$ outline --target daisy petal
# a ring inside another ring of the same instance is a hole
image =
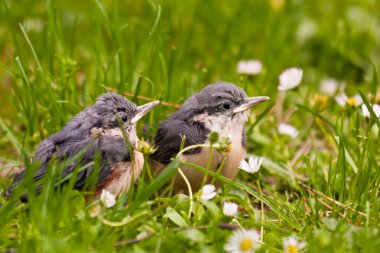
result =
[[[239,168],[247,172],[250,172],[250,167],[246,160],[242,159],[244,160],[241,160],[239,164]]]
[[[237,214],[238,206],[238,205],[232,202],[224,202],[223,207],[223,213],[224,215],[233,217],[234,216]]]
[[[210,184],[206,184],[201,190],[201,199],[204,200],[209,200],[215,197],[216,195],[215,189],[216,191],[216,189],[214,185]]]
[[[279,78],[280,83],[278,87],[278,90],[287,90],[292,89],[298,86],[302,80],[303,74],[303,73],[302,69],[293,67],[282,72]]]
[[[249,60],[241,61],[239,62],[236,68],[236,72],[242,74],[252,75],[256,75],[260,73],[262,70],[262,63],[258,60],[257,60],[251,59],[253,60]]]
[[[280,123],[278,127],[278,132],[283,135],[287,135],[293,138],[297,137],[298,133],[298,130],[293,126],[289,124],[284,123]]]
[[[100,201],[108,208],[109,208],[115,205],[116,203],[116,196],[114,195],[110,192],[104,189],[103,189],[100,197]]]

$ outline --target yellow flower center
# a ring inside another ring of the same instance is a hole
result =
[[[319,95],[317,95],[319,94],[315,95],[315,99],[316,103],[322,104],[326,104],[328,102],[328,98],[327,96]]]
[[[252,249],[253,244],[251,240],[249,239],[243,239],[240,245],[241,252],[242,251],[247,251],[251,249]]]
[[[319,108],[321,110],[325,109],[326,105],[327,107],[328,102],[328,98],[327,96],[319,95],[318,94],[314,96],[315,102],[315,103]]]
[[[298,253],[299,251],[297,247],[298,246],[293,245],[289,245],[287,248],[286,252],[289,253]]]
[[[232,149],[232,144],[229,144],[227,147],[226,153],[230,153]]]
[[[353,98],[349,98],[347,102],[348,105],[353,106],[357,105],[358,100],[357,102],[356,98],[352,97]]]

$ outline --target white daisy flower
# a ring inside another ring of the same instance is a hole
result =
[[[237,214],[238,206],[236,203],[230,202],[224,202],[223,207],[223,213],[224,215],[233,217],[234,216]]]
[[[348,98],[346,94],[344,93],[342,93],[334,97],[335,101],[337,102],[339,106],[344,107],[347,103],[348,102]]]
[[[110,192],[104,189],[103,190],[100,197],[101,202],[108,208],[109,208],[115,205],[116,203],[116,199],[115,195],[114,195]]]
[[[293,138],[297,137],[298,135],[298,130],[293,126],[289,124],[284,123],[280,123],[278,127],[278,132],[282,135],[287,135]]]
[[[239,61],[236,68],[236,72],[240,74],[255,75],[259,74],[262,70],[262,64],[259,60],[251,59],[253,60],[249,60]]]
[[[364,117],[369,118],[370,116],[371,115],[369,110],[365,104],[363,104],[362,107],[362,112]],[[376,117],[380,118],[380,106],[376,104],[375,103],[372,107],[373,110],[376,116]]]
[[[363,102],[363,101],[360,95],[358,94],[356,94],[356,95],[348,99],[347,104],[351,106],[360,106]]]
[[[287,90],[292,89],[299,85],[302,79],[303,75],[303,70],[299,68],[292,67],[282,72],[280,76],[279,77],[279,81],[280,83],[278,87],[278,90]]]
[[[299,241],[299,239],[298,238],[294,236],[289,236],[291,237],[283,238],[283,245],[284,253],[297,253],[301,251],[306,245],[307,244],[303,241]]]
[[[262,163],[264,159],[263,157],[250,157],[248,161],[248,162],[244,159],[241,160],[239,166],[239,168],[249,173],[254,173],[258,172]]]
[[[260,236],[257,231],[253,230],[236,230],[229,238],[227,244],[225,244],[224,249],[226,251],[232,253],[244,253],[253,252],[261,246],[260,240]]]
[[[203,186],[201,190],[201,199],[204,200],[210,200],[214,198],[217,194],[215,190],[216,190],[215,186],[211,184],[207,184]]]
[[[327,95],[331,96],[335,94],[339,86],[339,82],[337,80],[333,79],[323,79],[320,83],[320,88],[321,92]]]

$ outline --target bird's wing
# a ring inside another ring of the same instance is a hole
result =
[[[182,135],[186,137],[184,147],[190,146],[191,145],[204,143],[206,141],[209,131],[200,123],[181,121],[183,120],[170,120],[161,124],[157,132],[155,139],[155,144],[158,148],[156,152],[152,156],[153,159],[165,164],[169,163],[172,157],[174,157],[179,152],[182,139]],[[193,149],[185,153],[192,154],[199,153],[201,149],[197,148],[198,149]]]
[[[57,178],[57,182],[63,183],[69,180],[67,176],[74,172],[75,168],[79,168],[88,165],[88,167],[78,172],[75,182],[75,188],[81,189],[84,186],[94,169],[93,164],[88,164],[96,160],[96,154],[99,154],[100,167],[98,173],[98,179],[97,183],[103,182],[108,176],[114,163],[130,161],[131,159],[129,151],[124,139],[107,136],[103,136],[97,139],[68,139],[54,146],[54,150],[50,145],[47,145],[48,149],[47,151],[52,154],[48,157],[44,152],[42,157],[40,152],[38,157],[36,151],[36,155],[40,162],[40,166],[34,176],[34,180],[36,181],[44,177],[48,171],[50,162],[54,156],[56,161],[64,163],[71,159],[75,158],[71,163],[66,165],[62,170],[60,174],[61,178]],[[21,181],[25,177],[26,171],[24,171],[16,176],[13,183],[7,191],[6,196],[9,196],[13,190]],[[24,194],[21,199],[26,200],[28,194]],[[42,185],[37,185],[37,191],[41,190]],[[84,153],[78,156],[79,151]],[[40,150],[42,142],[38,150]]]

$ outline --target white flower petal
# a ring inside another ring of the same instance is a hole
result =
[[[250,168],[250,172],[252,172],[257,167],[256,164],[256,158],[252,157],[251,156],[248,160],[248,163]]]
[[[263,158],[255,157],[250,157],[249,161],[250,169],[251,167],[251,172],[254,172],[252,173],[259,171],[261,164],[263,160]]]
[[[247,60],[238,62],[238,64],[236,68],[236,72],[242,74],[255,75],[259,74],[262,70],[262,63],[258,60],[253,59],[251,60]]]
[[[242,159],[239,164],[239,168],[247,172],[250,172],[250,167],[248,163],[247,164],[246,160]]]
[[[345,93],[341,93],[341,94],[334,97],[335,101],[337,102],[339,106],[343,107],[347,104],[348,98],[346,94]]]
[[[115,205],[116,203],[116,199],[115,195],[114,195],[110,192],[104,189],[103,188],[100,198],[101,202],[108,208],[109,208]]]
[[[278,127],[278,132],[283,135],[287,135],[293,138],[297,137],[298,133],[298,130],[293,126],[289,124],[284,123],[280,123]]]
[[[371,115],[369,110],[365,104],[362,104],[362,113],[364,117],[369,118],[370,116]],[[380,106],[378,104],[374,104],[372,107],[372,109],[374,112],[377,118],[380,118]]]
[[[380,118],[380,105],[376,104],[374,104],[373,107],[374,112],[377,117]]]
[[[216,195],[215,189],[216,191],[216,189],[214,185],[210,184],[206,184],[201,190],[201,199],[204,200],[209,200],[215,197]]]
[[[338,88],[339,84],[339,82],[337,80],[333,79],[323,79],[320,84],[320,88],[321,92],[327,95],[331,95],[330,96],[334,95]]]
[[[280,83],[278,87],[278,90],[287,90],[292,89],[299,85],[301,81],[303,76],[303,72],[302,69],[293,67],[283,71],[279,77],[279,81]]]
[[[215,192],[216,189],[214,185],[210,184],[207,184],[203,186],[202,191],[204,193],[210,193]]]
[[[232,202],[224,202],[223,207],[223,213],[224,215],[233,217],[234,216],[237,214],[238,206],[238,205]]]
[[[362,106],[362,113],[364,117],[369,118],[370,116],[370,112],[366,105],[364,103]]]

